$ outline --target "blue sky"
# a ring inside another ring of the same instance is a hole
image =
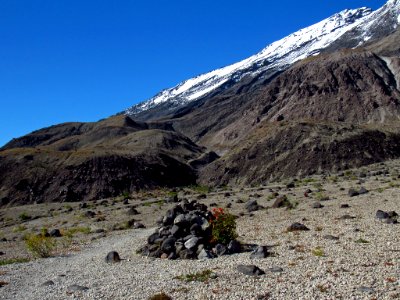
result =
[[[367,6],[375,9],[385,4],[385,0],[358,1],[310,0],[297,1],[287,0],[272,1],[266,0],[115,0],[0,0],[0,146],[12,139],[40,128],[68,121],[94,121],[114,114],[138,102],[149,98],[162,89],[170,87],[185,79],[241,60],[259,51],[268,44],[297,30],[317,22],[343,9]]]

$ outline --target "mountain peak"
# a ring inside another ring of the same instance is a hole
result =
[[[384,6],[375,11],[366,7],[355,9],[346,9],[319,22],[289,35],[269,45],[256,54],[242,61],[198,76],[184,81],[176,86],[162,91],[150,99],[133,106],[124,112],[128,115],[136,115],[162,105],[163,114],[170,113],[190,102],[201,99],[211,93],[228,88],[246,76],[256,76],[263,73],[265,79],[271,78],[275,74],[287,68],[297,61],[318,54],[332,46],[353,48],[388,32],[379,29],[383,26],[392,28],[397,26],[400,21],[399,13],[400,9],[400,0],[389,0]],[[392,27],[388,26],[388,22],[395,23]],[[350,31],[354,34],[347,36]],[[338,42],[343,37],[344,41]]]

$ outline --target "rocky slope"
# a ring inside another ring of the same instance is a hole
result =
[[[189,161],[193,161],[205,155],[205,149],[196,145],[187,138],[175,132],[156,125],[134,123],[129,117],[118,116],[96,123],[68,123],[40,130],[19,139],[13,140],[0,150],[0,197],[2,205],[8,204],[27,203],[50,201],[76,201],[96,199],[112,196],[139,189],[160,186],[177,186],[194,184],[196,179],[195,169],[189,165]]]

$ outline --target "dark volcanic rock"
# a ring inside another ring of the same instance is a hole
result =
[[[360,193],[353,188],[350,188],[348,192],[348,195],[351,197],[358,196],[359,194]]]
[[[237,269],[240,273],[246,274],[244,275],[255,276],[263,275],[266,273],[258,267],[254,265],[239,265],[238,264]]]
[[[140,214],[135,207],[134,208],[133,206],[129,208],[127,212],[127,215],[136,215]]]
[[[109,252],[106,257],[105,260],[108,263],[116,263],[121,261],[119,254],[115,251],[111,251],[113,252]]]
[[[230,254],[239,253],[242,251],[242,247],[240,242],[236,240],[231,240],[228,245],[227,247],[228,251]]]
[[[286,195],[280,195],[275,201],[272,206],[272,208],[282,208],[280,207],[292,208],[292,205],[288,199]]]
[[[228,250],[226,246],[222,244],[217,244],[214,249],[214,253],[218,256],[221,256],[226,254]]]
[[[376,213],[376,218],[379,219],[387,219],[389,218],[389,214],[388,213],[381,210],[378,210]]]
[[[299,223],[296,222],[296,223],[291,224],[287,229],[289,232],[296,231],[309,231],[310,229],[303,224]]]
[[[379,209],[376,213],[375,217],[380,220],[382,220],[387,224],[397,224],[398,222],[398,215],[395,211],[391,211],[387,212],[380,210]]]
[[[53,237],[61,237],[62,235],[59,229],[52,229],[49,233],[50,236]]]
[[[311,205],[311,207],[315,209],[323,208],[324,207],[320,202],[316,202]]]
[[[256,200],[251,200],[249,201],[245,204],[246,211],[247,210],[249,212],[253,212],[259,210],[261,207]]]
[[[175,242],[177,241],[176,238],[172,237],[165,239],[162,244],[160,250],[168,254],[174,251],[175,249]]]
[[[265,258],[269,256],[270,254],[267,246],[259,246],[251,253],[250,257],[251,259],[260,258]]]

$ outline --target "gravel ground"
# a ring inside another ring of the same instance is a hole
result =
[[[250,259],[248,253],[225,256],[212,260],[192,261],[153,259],[134,254],[154,229],[118,231],[85,247],[79,252],[62,257],[54,257],[0,267],[0,281],[9,283],[0,289],[0,299],[146,299],[157,293],[164,292],[174,299],[400,299],[400,225],[383,223],[374,218],[377,209],[400,211],[399,188],[388,188],[380,192],[375,191],[355,197],[347,197],[347,188],[354,183],[349,183],[344,191],[334,184],[325,187],[330,200],[321,202],[325,208],[315,209],[310,208],[315,199],[303,199],[295,210],[277,209],[268,209],[257,211],[252,215],[246,214],[238,219],[239,239],[244,242],[270,246],[270,251],[275,255],[262,259]],[[211,269],[217,277],[204,282],[185,282],[174,277]],[[247,276],[236,271],[239,264],[255,264],[267,273],[258,277]],[[286,228],[294,222],[300,222],[309,227],[311,231],[299,232],[286,232]],[[113,250],[118,252],[123,260],[115,264],[107,264],[104,259],[108,252]],[[364,184],[370,190],[380,185],[379,181],[372,179]],[[87,291],[69,291],[71,285],[87,286]],[[265,197],[257,199],[261,205],[267,206],[271,204]],[[325,239],[326,234],[336,236],[338,240]],[[350,209],[339,208],[342,203],[350,204]],[[53,280],[54,285],[42,286],[48,280]],[[351,215],[353,219],[339,219],[345,215]],[[278,268],[282,268],[282,272],[272,272]]]

